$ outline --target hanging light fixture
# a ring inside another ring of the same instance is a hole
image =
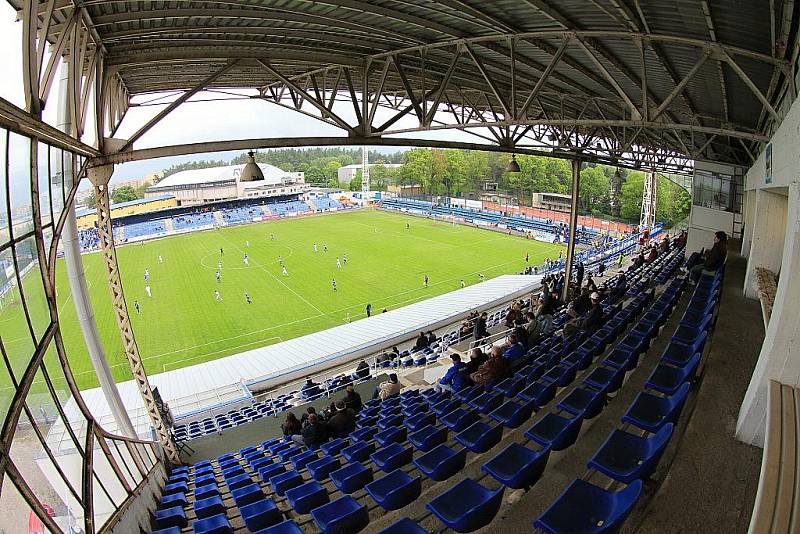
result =
[[[507,172],[521,172],[521,168],[516,160],[515,154],[512,154],[512,158],[508,165],[506,169]]]
[[[264,180],[263,172],[255,161],[254,152],[250,151],[248,154],[248,161],[242,170],[240,176],[240,181],[243,182],[257,181]]]

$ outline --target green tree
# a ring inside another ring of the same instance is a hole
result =
[[[83,205],[87,208],[95,208],[96,204],[96,196],[94,190],[92,190],[88,197],[86,199]]]
[[[142,197],[137,196],[136,190],[132,186],[126,185],[117,188],[112,191],[111,196],[112,203],[116,204],[133,200],[135,200]]]
[[[579,206],[584,212],[588,213],[607,214],[610,210],[609,196],[610,186],[610,182],[608,177],[600,166],[589,166],[581,171],[581,178],[579,200]]]
[[[361,170],[357,170],[356,174],[351,180],[349,186],[349,191],[361,191],[361,184],[363,175]]]

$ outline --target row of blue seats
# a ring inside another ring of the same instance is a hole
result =
[[[212,212],[204,212],[202,213],[189,214],[173,217],[172,220],[173,227],[176,231],[194,228],[201,228],[214,225],[215,219]]]
[[[697,369],[712,320],[721,277],[720,273],[704,280],[695,291],[683,316],[658,364],[645,384],[645,390],[637,396],[621,420],[623,428],[614,430],[588,463],[589,468],[627,486],[614,492],[586,481],[592,474],[572,482],[548,509],[534,522],[534,526],[550,533],[615,531],[627,517],[640,497],[645,479],[653,472],[671,437],[674,425],[681,412]],[[651,335],[653,331],[664,324],[654,316],[674,305],[669,290],[642,319],[643,327],[637,331],[642,335]],[[640,433],[631,433],[632,428]]]
[[[392,423],[396,425],[399,421],[398,414],[387,411],[384,415],[385,422],[378,425],[379,428],[384,427],[383,435],[374,436],[376,433],[364,432],[365,428],[360,428],[351,438],[355,440],[375,437],[376,442],[383,444],[385,449],[371,454],[372,460],[384,470],[388,470],[392,467],[396,467],[396,463],[402,461],[407,455],[405,450],[401,453],[395,449],[400,446],[396,441],[402,431],[398,432],[397,428],[391,425]],[[330,459],[326,459],[316,460],[316,454],[311,451],[303,451],[303,448],[293,447],[287,443],[282,443],[276,446],[273,442],[271,451],[271,454],[279,453],[282,460],[291,461],[297,470],[307,465],[311,472],[314,468],[318,468],[324,471],[326,467],[329,468],[332,463]],[[499,418],[506,422],[506,424],[512,425],[521,417],[517,410],[513,409],[513,401],[509,401],[501,406],[497,403],[502,400],[502,395],[498,396],[497,394],[491,395],[491,390],[472,399],[472,405],[485,413],[489,412],[492,407],[496,410],[491,412],[492,416],[495,420]],[[434,408],[434,412],[442,412],[442,417],[450,417],[450,419],[445,421],[445,424],[449,423],[453,430],[469,430],[465,428],[471,422],[476,422],[470,428],[474,434],[477,421],[470,421],[470,417],[465,417],[463,411],[458,413],[455,409],[444,414],[448,407],[446,399],[442,399],[442,402],[437,403]],[[432,438],[426,438],[426,434],[424,431],[421,435],[416,437],[418,444],[422,448],[426,448],[432,452],[436,448],[436,454],[430,460],[440,467],[441,463],[437,463],[436,455],[445,454],[452,464],[452,460],[446,452],[447,447],[440,443],[444,448],[438,446],[433,448],[434,442],[431,441]],[[343,447],[340,449],[348,460],[355,461],[363,460],[362,456],[365,454],[364,447],[360,441],[350,447],[352,450],[347,451],[341,450],[349,447]],[[408,420],[410,425],[416,429],[415,434],[417,434],[424,429],[413,425],[418,425],[422,424],[423,414],[413,414],[408,410],[406,410],[406,415],[411,414],[411,416]],[[303,481],[301,476],[299,481],[294,473],[283,473],[281,476],[285,477],[285,480],[277,480],[274,482],[279,483],[290,484]],[[482,447],[480,435],[476,436],[477,440],[473,441],[469,435],[461,436],[466,447],[473,446]],[[392,474],[392,478],[385,477],[379,480],[385,485],[390,486],[396,482],[398,478],[402,478],[402,474]],[[329,444],[323,445],[323,453],[326,449],[333,454],[335,447],[343,445],[339,439],[338,442],[333,442]],[[390,399],[383,404],[384,408],[389,408],[391,411],[391,405],[402,401],[402,397],[397,397],[396,400]],[[506,382],[498,385],[498,389],[510,388],[505,391],[516,391],[517,386],[511,385]],[[465,482],[458,486],[458,491],[466,491],[470,482]],[[262,469],[259,474],[263,480],[266,476],[270,474],[267,470]],[[304,488],[304,491],[314,488],[313,495],[320,495],[316,498],[322,498],[315,486],[310,488]],[[370,417],[370,410],[375,406],[369,406],[369,402],[364,417]],[[261,453],[261,464],[265,463],[266,458]],[[508,412],[510,409],[511,417],[507,417],[503,412]],[[375,487],[376,495],[380,495],[379,488]],[[316,462],[326,465],[311,466]],[[286,487],[277,487],[276,492]],[[431,393],[431,401],[436,400]],[[277,469],[277,466],[273,466],[269,469]],[[470,394],[472,392],[465,392],[465,396]],[[270,484],[274,481],[269,477]],[[331,478],[335,480],[337,478],[332,475]],[[445,503],[438,503],[445,507]],[[502,425],[498,428],[502,431]],[[459,436],[456,436],[456,440],[459,440]],[[366,454],[371,453],[367,449]],[[256,467],[262,467],[259,463]],[[344,479],[352,479],[349,476]],[[301,495],[305,493],[301,491],[299,492]],[[279,470],[283,471],[282,465]],[[644,295],[644,300],[648,297]],[[410,398],[412,393],[408,393]],[[413,397],[410,402],[414,402]],[[378,456],[378,452],[383,453]],[[486,398],[487,393],[490,397]],[[424,460],[421,464],[425,465]],[[315,478],[319,475],[314,474]],[[485,435],[483,440],[485,444]],[[371,449],[374,450],[374,444]],[[541,371],[545,370],[540,367]],[[546,373],[542,372],[542,376]],[[553,395],[555,387],[553,387]],[[232,488],[237,490],[240,488]],[[359,468],[358,471],[363,471]],[[398,453],[400,456],[398,460]],[[497,439],[499,440],[499,434]],[[396,447],[391,446],[396,445]]]

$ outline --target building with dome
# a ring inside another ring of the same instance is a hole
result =
[[[146,190],[145,198],[173,195],[179,206],[188,206],[235,199],[276,198],[302,194],[307,189],[303,172],[287,172],[273,165],[251,161],[246,164],[233,165],[181,171],[171,175]],[[251,170],[253,166],[261,172],[262,177]]]

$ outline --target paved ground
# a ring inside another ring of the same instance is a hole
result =
[[[626,526],[626,531],[650,534],[701,532],[746,532],[754,502],[761,462],[761,449],[742,444],[733,437],[738,411],[754,368],[764,337],[763,322],[759,302],[743,298],[742,291],[746,262],[741,256],[729,253],[720,314],[691,417],[678,445],[676,455],[664,482],[652,500],[640,523],[633,521]]]

